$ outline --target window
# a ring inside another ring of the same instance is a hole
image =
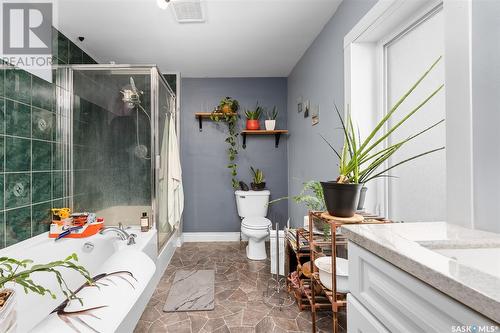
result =
[[[346,88],[346,103],[350,104],[352,115],[364,137],[374,127],[376,123],[415,82],[440,55],[444,55],[444,28],[442,3],[435,1],[420,1],[408,2],[395,1],[391,2],[379,2],[345,38]],[[446,221],[446,155],[443,150],[413,161],[388,172],[389,176],[395,176],[399,178],[386,178],[370,182],[365,206],[367,210],[388,216],[394,220],[415,221]],[[393,143],[405,138],[445,118],[445,93],[441,91],[407,123],[398,129],[392,136]],[[446,124],[441,124],[408,144],[389,161],[387,165],[392,165],[409,157],[445,145],[446,137]],[[389,125],[393,125],[408,112],[422,101],[444,82],[444,61],[443,60],[404,103]]]

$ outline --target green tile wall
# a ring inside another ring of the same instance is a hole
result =
[[[49,213],[51,207],[61,207],[63,200],[63,183],[64,171],[62,170],[61,145],[56,136],[56,112],[55,85],[21,70],[10,67],[1,67],[0,72],[0,248],[11,245],[28,238],[47,231],[50,222]],[[57,30],[53,28],[53,63],[66,64],[92,64],[96,62],[76,45]]]

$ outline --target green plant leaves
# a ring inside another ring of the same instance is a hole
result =
[[[265,181],[263,172],[259,169],[254,169],[252,165],[250,168],[253,176],[253,183],[256,184],[260,184],[264,182]]]
[[[259,120],[264,110],[264,108],[260,106],[259,105],[258,101],[254,110],[245,110],[245,115],[248,120]]]
[[[93,282],[89,272],[82,266],[77,265],[73,263],[78,261],[78,256],[74,253],[62,260],[55,261],[45,264],[37,264],[26,270],[19,271],[20,267],[25,268],[34,261],[28,259],[20,261],[12,258],[4,257],[0,258],[0,265],[6,269],[1,269],[0,287],[4,287],[6,283],[13,282],[21,285],[26,293],[30,291],[42,295],[48,294],[55,299],[56,295],[52,292],[44,287],[35,283],[31,278],[31,274],[44,272],[54,274],[59,285],[61,292],[69,299],[78,299],[82,305],[83,303],[68,286],[62,275],[58,269],[61,268],[70,269],[75,271],[84,276],[89,283],[93,284]],[[13,265],[17,265],[14,269]]]
[[[364,183],[375,178],[384,177],[384,173],[397,166],[401,165],[428,154],[444,149],[444,147],[433,149],[406,159],[380,172],[375,173],[376,169],[383,165],[387,160],[408,142],[444,122],[444,120],[439,121],[409,137],[408,138],[388,147],[384,147],[388,139],[394,132],[427,104],[436,94],[440,92],[444,85],[441,85],[437,88],[415,107],[401,118],[396,124],[386,129],[388,122],[408,96],[413,92],[438,63],[442,57],[439,57],[419,79],[410,88],[395,104],[377,124],[363,142],[362,142],[358,131],[356,136],[356,131],[349,112],[347,113],[345,123],[336,105],[335,110],[340,120],[344,134],[344,144],[340,153],[322,136],[323,139],[335,153],[339,159],[339,173],[338,182],[353,183]]]
[[[230,114],[225,114],[221,116],[216,116],[214,111],[211,116],[211,119],[217,122],[225,122],[228,127],[228,135],[225,139],[224,142],[228,144],[229,146],[227,150],[229,163],[226,167],[230,169],[232,188],[237,189],[239,185],[236,178],[237,174],[237,164],[233,162],[235,161],[238,154],[238,148],[237,150],[238,143],[237,138],[239,134],[237,128],[237,121],[239,117],[238,115]],[[239,107],[239,103],[235,100],[231,99],[230,97],[226,97],[226,99],[230,99],[235,102],[237,106],[236,111],[233,107],[233,112],[236,112]]]

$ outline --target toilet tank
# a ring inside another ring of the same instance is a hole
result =
[[[242,191],[238,190],[235,193],[238,215],[242,218],[253,216],[257,216],[264,217],[267,215],[269,198],[270,196],[270,191],[266,190],[260,191]]]

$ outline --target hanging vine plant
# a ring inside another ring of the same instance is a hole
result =
[[[238,120],[239,116],[237,112],[239,108],[239,104],[238,101],[230,97],[225,97],[221,101],[216,109],[211,113],[211,119],[216,122],[225,122],[228,127],[228,135],[225,140],[228,145],[227,154],[228,152],[228,161],[227,168],[230,169],[232,188],[237,189],[239,185],[237,178],[237,165],[236,160],[238,153],[238,137],[239,133],[238,128]]]

